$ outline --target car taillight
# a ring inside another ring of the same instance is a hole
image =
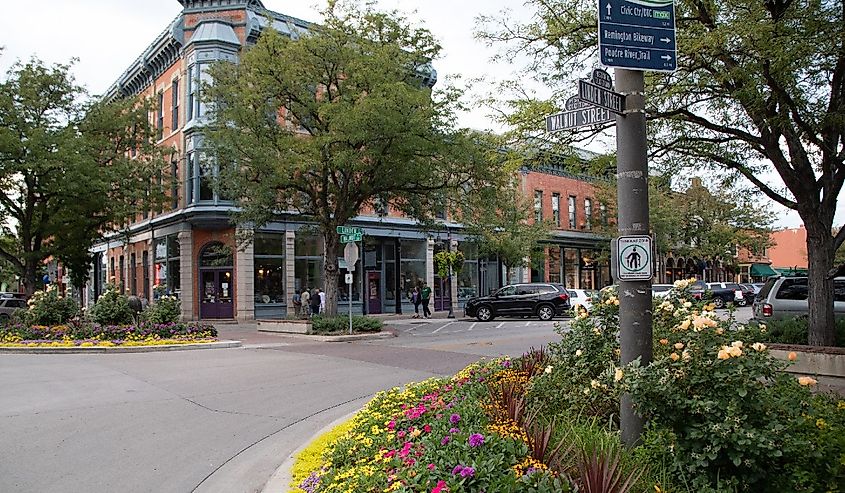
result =
[[[569,295],[565,293],[558,294],[560,299],[565,301],[569,299]]]
[[[762,315],[767,317],[771,317],[773,314],[773,310],[772,305],[768,304],[763,304],[762,309]]]

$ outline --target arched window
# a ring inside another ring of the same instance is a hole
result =
[[[200,267],[229,267],[233,266],[233,256],[231,247],[225,245],[218,241],[214,241],[205,245],[201,251],[199,261]]]

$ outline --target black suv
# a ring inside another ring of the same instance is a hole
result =
[[[557,315],[562,315],[570,310],[569,296],[563,284],[541,283],[525,283],[505,286],[489,296],[472,298],[467,301],[465,307],[465,316],[474,317],[481,321],[488,321],[497,316],[536,316],[541,320],[550,320]]]

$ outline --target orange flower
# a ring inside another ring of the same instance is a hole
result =
[[[794,352],[790,352],[788,355],[788,360],[791,361],[795,361],[797,358],[797,354]]]
[[[805,377],[799,377],[798,380],[799,384],[803,386],[812,386],[817,384],[818,382],[817,380],[811,377],[803,376]]]
[[[664,345],[668,345],[669,342],[668,339],[667,339],[663,338],[665,339],[660,339],[660,344]]]

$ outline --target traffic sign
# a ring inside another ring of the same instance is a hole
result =
[[[349,285],[353,284],[353,274],[349,273],[348,272],[345,276],[345,283]]]
[[[359,252],[357,244],[353,242],[348,242],[344,248],[344,259],[346,263],[346,267],[349,272],[355,271],[355,265],[358,260],[359,256]]]
[[[353,233],[351,234],[341,234],[340,239],[341,243],[352,243],[362,241],[363,234],[359,233]]]
[[[617,276],[619,280],[650,280],[653,276],[653,268],[651,242],[651,236],[621,236],[616,240],[615,259]]]
[[[548,132],[556,132],[568,129],[584,126],[605,123],[615,121],[615,117],[609,110],[584,104],[584,108],[572,111],[567,111],[546,117],[546,128]]]
[[[363,234],[363,230],[359,227],[341,226],[337,226],[335,231],[339,234],[344,235],[352,235],[356,234],[361,235]]]
[[[578,82],[578,97],[582,100],[596,106],[604,108],[619,114],[623,114],[625,107],[625,96],[619,93],[617,93],[581,78]]]
[[[598,19],[600,60],[602,65],[637,70],[664,71],[675,71],[677,67],[677,54],[674,7],[673,0],[599,0]]]

